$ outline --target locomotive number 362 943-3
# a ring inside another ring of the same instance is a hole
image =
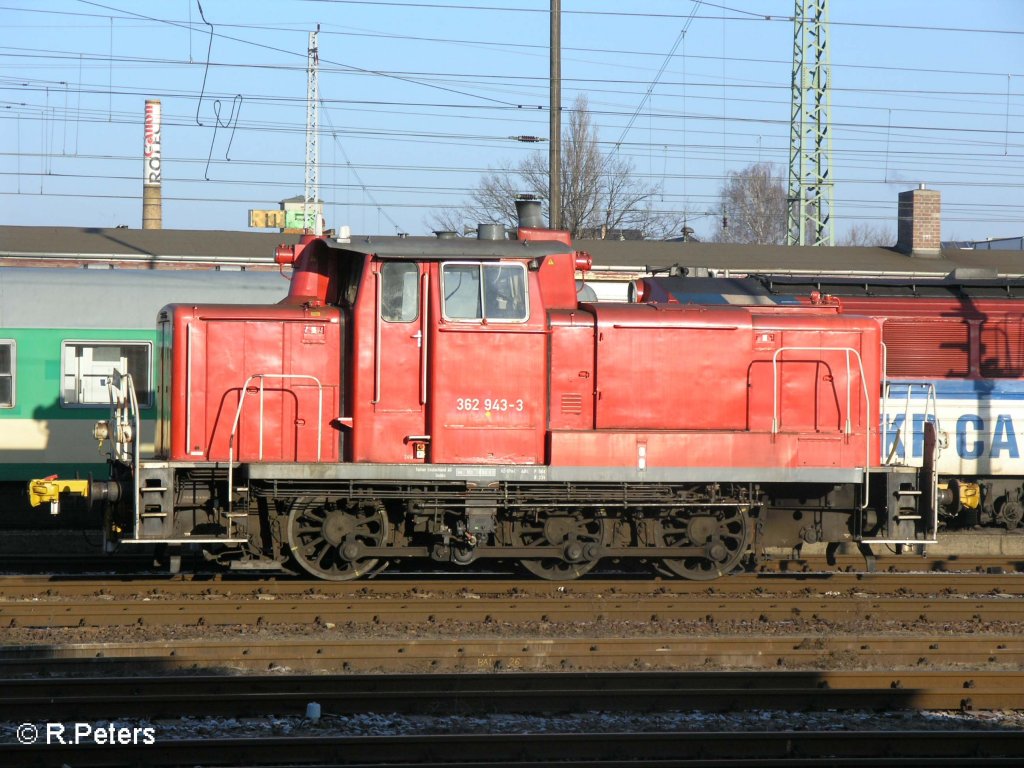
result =
[[[461,397],[456,399],[456,411],[495,411],[499,412],[514,411],[522,412],[526,405],[522,399],[488,398]]]

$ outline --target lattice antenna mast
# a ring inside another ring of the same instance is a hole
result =
[[[834,226],[830,216],[834,197],[831,173],[830,69],[828,0],[795,0],[791,114],[791,139],[788,196],[788,245],[834,245]]]
[[[306,133],[305,174],[303,221],[305,231],[318,236],[322,235],[322,221],[319,212],[319,185],[318,180],[319,158],[319,140],[318,45],[319,24],[317,30],[309,34],[308,62],[307,67],[307,110]]]

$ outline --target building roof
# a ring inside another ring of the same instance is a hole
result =
[[[1012,277],[1024,276],[1024,259],[1019,251],[943,249],[938,258],[913,257],[889,247],[827,247],[767,246],[693,242],[595,240],[577,240],[574,248],[589,252],[598,268],[621,267],[631,270],[674,266],[704,267],[718,271],[807,274],[824,273],[836,275],[945,275],[955,270],[981,270]],[[235,266],[240,267],[273,268],[276,245],[298,243],[300,235],[263,232],[208,230],[157,230],[60,227],[0,226],[0,264],[47,265],[81,265],[99,261],[114,261],[125,267]],[[401,238],[373,236],[372,243],[383,245]],[[365,242],[365,236],[353,236],[351,243]]]
[[[273,266],[276,245],[297,243],[300,236],[283,234],[276,231],[260,232],[209,230],[194,230],[17,226],[0,226],[0,264],[51,264],[56,262],[62,265],[83,264],[100,260],[126,262],[121,266],[216,265],[234,266],[259,265]]]
[[[975,270],[992,271],[1001,275],[1018,276],[1024,273],[1024,259],[1010,251],[975,251],[945,248],[937,258],[913,257],[889,247],[838,246],[828,247],[756,245],[692,242],[577,240],[575,246],[590,253],[596,266],[619,266],[633,269],[645,267],[663,268],[668,266],[705,267],[716,271],[809,274],[824,273],[836,275],[852,274],[945,275],[955,270]]]

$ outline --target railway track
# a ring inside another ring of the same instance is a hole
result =
[[[842,717],[845,711],[1019,707],[1024,673],[1011,674],[913,673],[753,673],[494,675],[195,677],[61,680],[3,680],[5,695],[0,715],[36,736],[36,744],[20,744],[8,733],[1,738],[0,761],[6,765],[233,765],[539,765],[556,761],[566,765],[666,764],[703,766],[790,765],[903,765],[1009,765],[1024,751],[1024,731],[968,722],[959,730],[913,730],[879,727],[880,718]],[[79,720],[95,730],[114,726],[129,733],[149,731],[151,745],[66,744],[51,738],[38,718],[60,723]],[[354,715],[390,712],[388,723],[415,716],[406,735],[353,736]],[[180,720],[217,715],[256,724],[244,734],[197,735],[192,729],[181,730]],[[691,712],[753,712],[754,717],[742,732],[703,728],[704,719],[679,714]],[[779,711],[832,710],[835,723],[826,730],[791,725],[780,721]],[[560,713],[581,713],[568,733],[534,732],[538,722],[559,721]],[[291,718],[287,738],[266,732],[274,717]],[[314,722],[301,719],[311,701],[319,703],[322,716]],[[539,715],[524,731],[520,715]],[[758,707],[768,707],[775,717],[756,717]],[[456,730],[452,733],[421,732],[438,727]],[[643,733],[635,733],[635,724],[649,724]]]
[[[18,645],[0,646],[0,677],[33,676],[41,669],[54,676],[215,671],[231,674],[242,672],[463,672],[536,670],[721,669],[830,669],[856,666],[864,669],[913,670],[955,668],[1013,671],[1024,667],[1024,641],[1019,634],[987,634],[975,637],[935,636],[882,636],[840,634],[817,638],[793,636],[686,636],[630,638],[588,637],[540,639],[533,637],[442,638],[350,640],[329,637],[260,639],[255,638]]]
[[[355,626],[410,625],[435,626],[451,620],[484,625],[538,623],[642,622],[651,625],[685,622],[717,623],[743,621],[766,623],[793,621],[832,622],[836,621],[967,622],[980,626],[995,622],[1019,623],[1024,621],[1024,601],[1008,595],[969,597],[954,595],[921,596],[763,595],[671,595],[512,597],[470,594],[455,598],[422,598],[382,595],[370,600],[358,597],[257,595],[255,599],[213,596],[209,599],[167,598],[120,599],[100,594],[96,599],[57,598],[0,603],[0,626],[31,628],[191,625],[196,626],[338,625]]]
[[[152,552],[118,552],[113,554],[59,553],[44,551],[39,553],[25,552],[0,552],[0,568],[10,573],[71,576],[93,573],[119,578],[136,574],[155,579],[166,573],[166,565],[157,565]],[[1002,552],[999,536],[986,536],[991,542],[978,548],[986,553],[958,554],[928,554],[924,556],[877,554],[874,573],[1024,573],[1024,551],[1018,541],[1024,541],[1024,536],[1012,536],[1012,543]],[[759,574],[815,574],[868,573],[864,558],[859,555],[842,554],[830,562],[825,556],[811,555],[797,557],[778,554],[757,563],[749,572]],[[310,580],[305,574],[291,574],[279,571],[232,571],[212,565],[195,552],[184,554],[182,558],[183,571],[202,579],[250,580],[258,583],[273,580]],[[626,572],[618,572],[611,566],[605,565],[598,568],[589,578],[649,581],[655,577],[651,569],[642,567]],[[520,573],[513,568],[486,570],[483,565],[456,571],[455,578],[481,580],[510,579]],[[394,565],[376,578],[384,580],[414,578],[421,582],[443,581],[453,576],[435,571],[419,574]],[[24,544],[30,548],[39,544]]]
[[[0,706],[0,720],[16,722],[46,719],[103,721],[124,718],[161,719],[191,717],[301,717],[312,700],[320,704],[323,712],[334,716],[372,713],[473,715],[574,713],[592,711],[647,712],[686,711],[738,712],[755,709],[813,711],[836,710],[999,710],[1024,708],[1024,670],[1000,672],[948,671],[665,672],[472,674],[356,675],[91,677],[54,680],[5,678],[0,681],[5,693]]]
[[[524,767],[557,765],[572,768],[583,766],[661,765],[736,768],[747,766],[841,765],[847,767],[916,766],[1017,766],[1024,749],[1024,733],[1017,731],[869,731],[849,732],[800,730],[756,733],[712,732],[664,733],[504,734],[477,734],[353,737],[320,737],[314,736],[215,738],[168,740],[151,746],[35,745],[0,745],[0,760],[9,765],[73,765],[77,768],[118,767],[129,765],[158,766],[455,766],[463,768],[502,765]]]
[[[101,575],[0,575],[0,602],[65,598],[168,598],[173,596],[251,598],[303,596],[315,599],[330,597],[376,597],[403,595],[422,599],[433,596],[467,594],[511,597],[560,597],[571,596],[627,597],[641,595],[765,595],[816,592],[834,597],[837,593],[983,595],[989,594],[1024,595],[1024,580],[1015,572],[992,571],[959,573],[939,572],[909,572],[853,573],[849,572],[741,573],[711,582],[649,578],[589,578],[566,583],[492,576],[484,578],[463,575],[431,578],[386,578],[352,582],[328,582],[294,578],[257,578],[228,575]]]

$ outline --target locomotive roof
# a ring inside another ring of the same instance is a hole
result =
[[[333,249],[363,254],[372,254],[381,259],[412,259],[425,260],[448,259],[471,260],[511,258],[523,259],[573,252],[577,248],[554,241],[482,240],[471,238],[444,239],[425,237],[367,237],[361,239],[353,238],[348,243],[326,238],[324,244]]]

